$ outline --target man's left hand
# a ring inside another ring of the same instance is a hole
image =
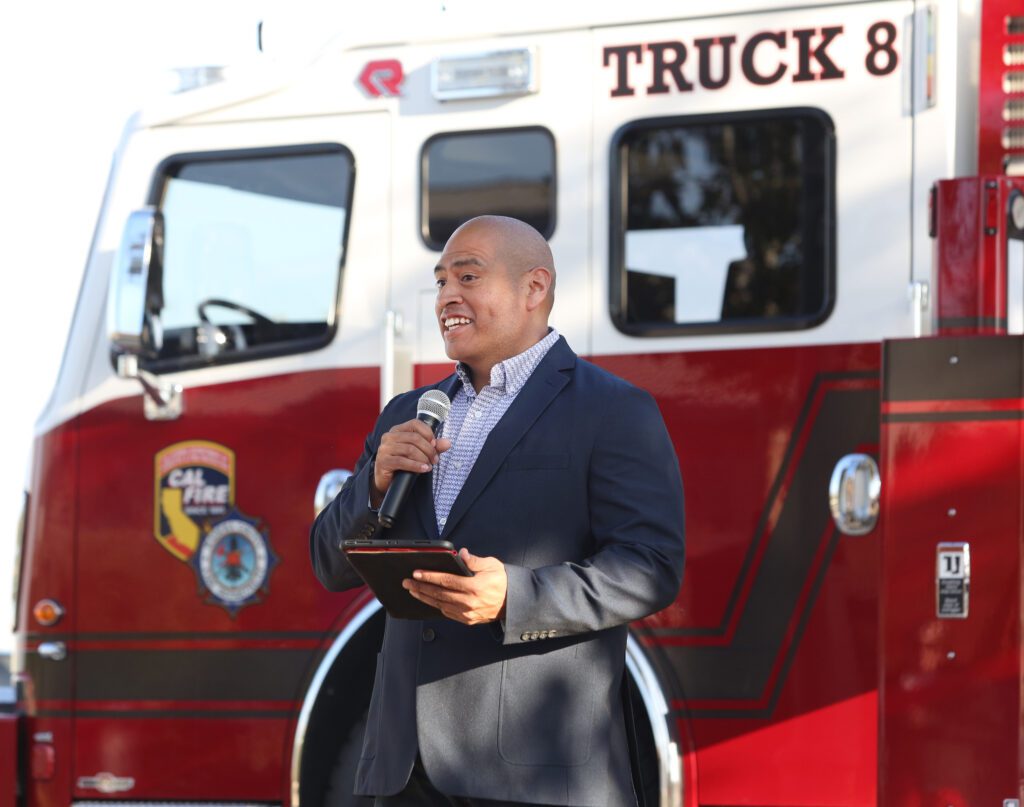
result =
[[[494,621],[503,617],[507,590],[507,576],[503,562],[494,557],[477,557],[464,548],[459,553],[466,566],[473,572],[475,576],[467,577],[445,573],[417,570],[411,579],[404,580],[403,585],[414,597],[437,608],[448,618],[467,625],[473,625]]]

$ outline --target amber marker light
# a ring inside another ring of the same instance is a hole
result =
[[[44,599],[37,602],[33,609],[33,615],[36,621],[43,627],[49,627],[54,625],[60,620],[64,613],[64,609],[55,601],[51,599]]]

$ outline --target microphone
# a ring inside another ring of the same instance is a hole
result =
[[[402,506],[419,474],[407,471],[399,471],[394,474],[390,485],[385,495],[378,513],[379,522],[386,528],[392,527]],[[436,437],[440,426],[448,416],[452,403],[444,392],[435,389],[426,391],[419,399],[417,409],[417,419],[427,424]]]

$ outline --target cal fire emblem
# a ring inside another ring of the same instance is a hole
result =
[[[187,563],[195,570],[201,594],[209,603],[223,606],[233,617],[241,607],[259,602],[268,591],[269,574],[278,561],[269,543],[267,531],[258,520],[244,515],[235,505],[235,455],[228,447],[207,441],[187,441],[168,446],[155,456],[155,536],[162,546],[176,558]]]

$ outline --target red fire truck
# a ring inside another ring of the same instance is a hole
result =
[[[214,80],[145,109],[130,120],[116,153],[56,389],[38,424],[21,541],[14,703],[0,715],[0,807],[170,803],[331,807],[358,804],[348,790],[384,624],[380,605],[365,591],[329,594],[311,576],[307,533],[314,515],[345,482],[383,400],[450,373],[433,314],[432,266],[455,225],[483,211],[522,217],[550,238],[560,277],[553,322],[578,352],[655,395],[677,447],[687,493],[687,578],[674,606],[632,626],[627,660],[651,805],[1019,805],[1022,797],[1022,508],[1024,493],[1024,6],[1010,0],[881,0],[795,4],[765,0],[415,8],[365,32],[354,23],[305,66],[275,66]]]

